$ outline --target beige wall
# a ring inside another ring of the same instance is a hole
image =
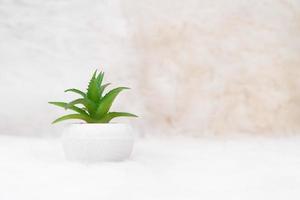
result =
[[[143,127],[155,127],[168,133],[178,133],[199,135],[206,134],[248,133],[261,134],[293,133],[300,131],[300,83],[299,79],[300,71],[300,1],[276,0],[231,1],[217,0],[187,0],[183,1],[151,0],[142,1],[126,0],[121,5],[125,16],[128,21],[128,28],[137,59],[135,65],[138,75],[138,87],[144,107]]]

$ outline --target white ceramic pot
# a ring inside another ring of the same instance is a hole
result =
[[[121,124],[110,123],[106,124],[73,124],[66,128],[63,134],[62,140],[64,149],[65,155],[68,160],[72,160],[89,162],[106,161],[119,161],[127,159],[130,155],[132,151],[134,142],[133,130],[130,125],[125,124]]]

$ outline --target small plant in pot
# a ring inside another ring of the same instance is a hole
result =
[[[65,109],[74,111],[75,113],[62,116],[52,122],[57,123],[66,120],[81,120],[85,123],[75,123],[66,128],[63,134],[62,139],[64,151],[67,159],[72,160],[77,160],[90,162],[101,161],[118,161],[126,159],[130,156],[133,146],[133,130],[128,124],[110,123],[111,120],[117,117],[137,117],[136,115],[125,112],[110,112],[111,107],[115,99],[122,90],[130,89],[126,87],[118,87],[106,93],[104,91],[111,83],[103,84],[104,74],[103,72],[98,73],[95,71],[88,85],[87,91],[85,92],[74,88],[65,90],[65,92],[72,92],[80,95],[80,98],[74,100],[68,103],[64,102],[48,102],[51,104]]]

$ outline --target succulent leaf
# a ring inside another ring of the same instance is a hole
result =
[[[121,91],[125,89],[130,89],[127,87],[120,87],[116,88],[107,93],[101,100],[99,105],[95,114],[96,117],[99,118],[103,117],[108,112],[111,107],[114,100]]]
[[[97,109],[97,104],[90,100],[91,99],[86,98],[84,99],[85,103],[84,106],[85,106],[91,116],[93,116],[95,113]]]
[[[86,106],[86,102],[84,98],[81,98],[74,100],[70,102],[65,105],[65,109],[67,109],[74,105],[81,104],[85,106]]]
[[[104,76],[104,72],[100,72],[97,77],[97,82],[99,86],[100,87],[102,83]]]
[[[88,123],[91,123],[92,119],[88,116],[80,114],[70,114],[68,115],[63,116],[59,118],[58,118],[52,122],[52,124],[66,120],[75,119],[79,119],[84,121]]]
[[[68,106],[67,107],[68,103],[62,102],[49,102],[49,104],[55,105],[59,107],[66,108],[64,109],[69,109],[81,114],[85,115],[89,115],[85,112],[86,111],[73,105]]]
[[[139,116],[130,113],[124,112],[110,112],[106,114],[103,118],[98,121],[101,123],[109,123],[113,118],[120,117],[137,117]]]
[[[138,117],[135,115],[130,113],[124,112],[109,112],[110,109],[115,99],[121,91],[130,88],[124,87],[119,87],[112,90],[108,92],[104,95],[104,91],[111,83],[102,84],[104,77],[104,72],[97,73],[97,69],[93,74],[92,78],[90,79],[86,93],[76,88],[71,88],[64,91],[67,92],[72,92],[80,95],[83,97],[74,100],[68,103],[62,102],[49,102],[50,104],[67,109],[75,111],[76,113],[63,116],[52,122],[55,123],[60,122],[66,120],[76,119],[85,121],[87,123],[109,123],[113,119],[117,117]],[[81,107],[75,106],[79,104],[83,105]]]
[[[82,96],[82,97],[86,97],[86,94],[83,92],[77,89],[73,88],[65,90],[65,92],[73,92],[78,94]]]
[[[97,71],[95,71],[89,83],[87,91],[87,98],[88,98],[92,101],[96,103],[98,103],[100,99],[99,92],[100,94],[100,85],[98,83],[99,78],[98,80],[99,74],[97,78],[96,79],[96,75]]]
[[[90,115],[93,115],[95,112],[97,108],[97,105],[92,101],[87,98],[79,98],[81,99],[77,99],[73,101],[72,101],[65,106],[66,109],[70,108],[70,107],[78,104],[82,104],[88,111]]]
[[[103,94],[103,93],[106,87],[110,85],[112,83],[108,83],[103,85],[100,87],[100,93],[99,94],[101,99]]]

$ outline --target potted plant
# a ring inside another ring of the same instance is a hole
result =
[[[63,148],[67,159],[72,160],[91,161],[89,162],[100,161],[117,161],[125,159],[130,156],[133,146],[133,130],[128,124],[110,123],[111,120],[117,117],[137,117],[136,115],[125,112],[110,112],[110,109],[114,100],[120,92],[130,88],[124,87],[117,87],[104,94],[104,91],[111,83],[103,84],[104,74],[103,72],[97,73],[96,69],[88,85],[86,93],[80,90],[74,88],[65,90],[65,92],[72,92],[82,96],[68,103],[62,102],[48,102],[51,104],[65,109],[74,111],[75,113],[62,116],[52,122],[55,123],[67,120],[71,120],[75,119],[84,121],[86,123],[75,123],[66,128],[62,137]]]

